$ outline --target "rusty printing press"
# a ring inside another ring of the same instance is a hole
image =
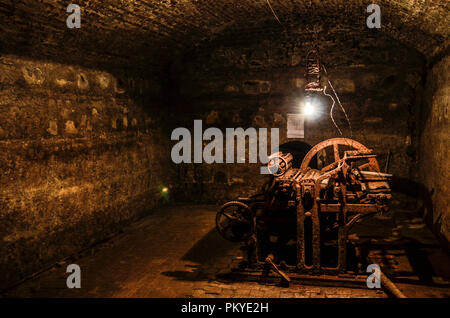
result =
[[[237,269],[247,274],[266,272],[275,272],[287,283],[296,275],[321,276],[339,276],[365,272],[365,260],[361,258],[358,246],[353,245],[348,236],[353,225],[366,216],[387,211],[391,193],[388,181],[391,175],[381,172],[375,154],[369,149],[355,140],[344,138],[334,138],[322,142],[311,148],[303,158],[299,168],[293,168],[293,154],[281,152],[274,154],[268,164],[268,168],[273,174],[260,193],[251,197],[241,198],[224,204],[217,213],[216,224],[218,232],[227,240],[242,242],[244,254]],[[326,162],[323,157],[329,157]]]

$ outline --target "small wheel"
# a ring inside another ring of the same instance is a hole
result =
[[[253,214],[249,206],[239,201],[230,201],[221,207],[216,216],[216,228],[221,235],[227,240],[235,242],[244,241],[248,239],[253,232]]]
[[[276,154],[272,154],[269,158],[270,159],[267,165],[268,167],[269,172],[274,176],[279,177],[277,176],[282,176],[289,168],[289,164],[284,157],[281,156],[280,153],[274,153]]]

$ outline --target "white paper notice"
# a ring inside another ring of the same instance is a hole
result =
[[[287,138],[304,138],[304,119],[303,114],[287,114]]]

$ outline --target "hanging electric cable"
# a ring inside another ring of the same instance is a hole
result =
[[[279,24],[283,26],[277,15],[272,7],[272,4],[271,6],[270,0],[266,0],[267,3],[274,17]]]
[[[333,112],[335,104],[335,100],[331,95],[326,92],[327,87],[325,84],[323,92],[325,96],[329,97],[332,101],[333,102],[331,107],[330,110],[330,116],[333,123],[337,130],[339,131],[340,135],[342,135],[342,133],[340,129],[336,123],[333,116]]]
[[[352,138],[352,127],[349,118],[345,109],[341,103],[339,98],[329,78],[326,68],[324,64],[322,64],[322,66],[327,77],[327,81],[330,86],[343,113],[349,126],[350,132],[350,138]],[[335,102],[335,101],[332,97],[333,103],[333,104],[330,111],[330,116],[333,122],[333,123],[336,127],[342,136],[342,132],[336,123],[333,117],[332,113],[334,108]],[[325,95],[331,97],[329,94],[325,94],[325,91],[326,87],[325,85],[324,94]]]

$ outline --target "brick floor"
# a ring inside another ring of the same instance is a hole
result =
[[[388,297],[382,290],[372,290],[365,288],[351,288],[297,284],[292,284],[288,288],[279,286],[275,283],[264,283],[241,280],[234,281],[219,279],[218,274],[228,271],[232,263],[231,259],[239,253],[238,244],[228,242],[219,236],[214,227],[216,207],[207,206],[176,205],[158,210],[126,228],[124,232],[105,243],[82,253],[70,262],[64,263],[2,294],[3,297],[210,297],[231,298],[235,297],[292,298],[328,297],[345,298]],[[405,281],[397,285],[408,297],[450,297],[450,289],[448,283],[420,285],[420,275],[407,274]],[[386,249],[379,253],[375,250],[374,255],[381,262],[387,259],[391,263],[392,271],[402,273],[411,269],[402,251],[393,251],[395,258],[386,257]],[[67,289],[66,284],[66,268],[69,263],[79,264],[81,268],[82,289]],[[434,248],[430,253],[436,259],[443,259]],[[440,264],[440,268],[448,268],[448,264]]]

